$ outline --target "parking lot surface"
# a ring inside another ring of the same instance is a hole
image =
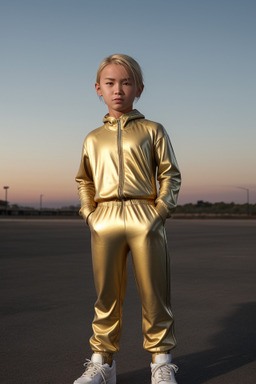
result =
[[[1,310],[1,367],[0,384],[71,384],[83,371],[83,362],[92,355],[87,341],[91,335],[91,323],[93,315],[93,305],[96,299],[93,283],[90,250],[90,231],[82,220],[42,220],[0,219]],[[256,289],[255,285],[256,267],[256,220],[169,220],[166,225],[171,258],[171,294],[178,345],[173,351],[174,363],[180,367],[177,377],[178,384],[227,384],[256,384]],[[131,265],[129,259],[129,277],[125,302],[123,328],[120,351],[115,357],[117,365],[118,384],[150,384],[150,354],[142,349],[141,318],[141,309]]]

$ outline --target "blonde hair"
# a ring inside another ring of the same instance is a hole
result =
[[[131,57],[127,55],[121,54],[114,54],[105,58],[101,63],[99,67],[97,72],[96,81],[99,85],[101,73],[106,66],[110,64],[114,64],[121,65],[126,68],[126,69],[132,76],[135,82],[136,88],[142,92],[144,86],[143,81],[143,76],[142,71],[138,62]]]

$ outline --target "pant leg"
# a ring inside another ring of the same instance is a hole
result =
[[[122,309],[127,280],[127,259],[128,247],[124,231],[123,211],[120,205],[110,202],[99,205],[94,213],[90,215],[89,223],[91,231],[91,243],[94,279],[97,295],[97,300],[95,304],[95,314],[92,326],[93,330],[93,335],[90,340],[91,349],[95,352],[100,352],[105,351],[111,353],[118,351],[122,325]]]
[[[176,344],[174,333],[173,320],[170,303],[170,272],[169,255],[167,245],[165,229],[161,218],[152,204],[134,203],[126,208],[126,228],[128,243],[131,250],[135,276],[142,304],[142,325],[144,337],[143,347],[150,352],[163,352],[172,349]]]

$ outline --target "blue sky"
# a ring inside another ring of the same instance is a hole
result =
[[[1,131],[0,152],[0,199],[4,199],[3,185],[9,185],[8,196],[10,203],[38,206],[41,193],[44,206],[61,206],[79,203],[74,180],[79,164],[83,140],[89,131],[101,125],[102,117],[107,111],[106,106],[98,98],[94,89],[96,71],[102,59],[111,53],[125,53],[131,55],[142,65],[145,81],[145,90],[135,107],[145,114],[147,118],[162,123],[170,135],[183,176],[183,182],[179,204],[200,200],[234,202],[242,203],[246,201],[246,191],[235,187],[240,186],[250,189],[250,202],[256,203],[256,132],[255,125],[256,81],[255,77],[256,59],[255,41],[256,33],[256,2],[247,0],[175,0],[132,0],[128,2],[96,0],[7,1],[0,0],[0,38],[1,50],[0,73],[0,127]]]

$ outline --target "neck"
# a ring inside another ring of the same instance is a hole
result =
[[[109,110],[109,116],[113,117],[117,119],[118,119],[123,115],[132,111],[133,109],[133,107],[129,107],[131,108],[127,108],[126,110],[121,111],[117,111],[110,109]]]

